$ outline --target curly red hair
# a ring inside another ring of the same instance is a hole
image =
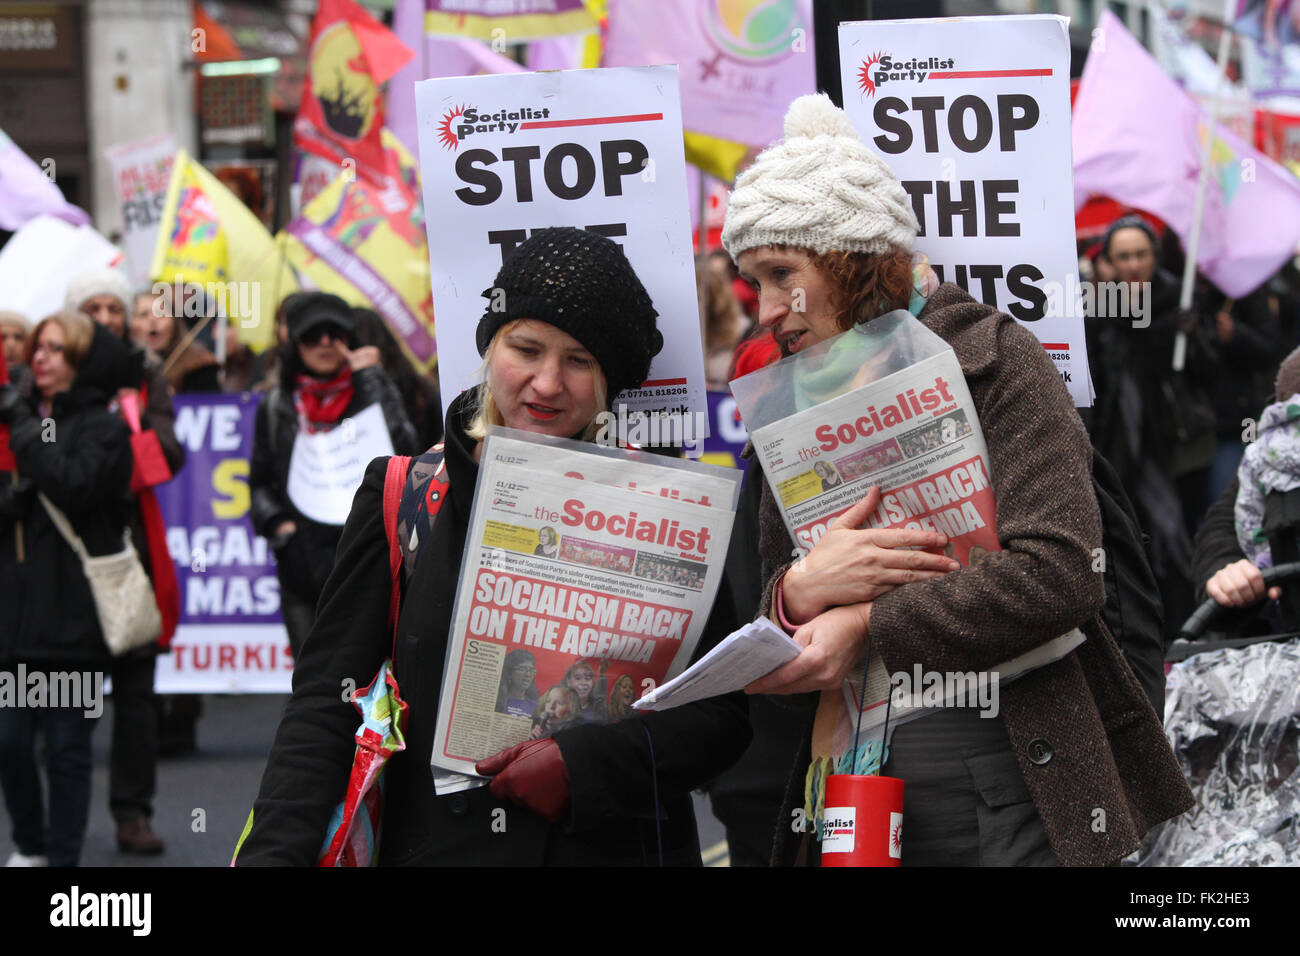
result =
[[[810,253],[810,260],[831,280],[837,327],[843,331],[890,311],[908,307],[913,291],[913,269],[911,252],[901,250],[892,253],[876,255],[866,253],[833,251],[825,253]]]

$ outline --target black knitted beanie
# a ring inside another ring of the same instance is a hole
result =
[[[610,401],[624,389],[639,387],[647,377],[653,357],[663,348],[663,338],[656,326],[657,311],[619,244],[605,237],[575,227],[554,227],[538,230],[516,248],[499,270],[493,287],[482,293],[491,302],[477,326],[476,343],[481,356],[500,327],[517,319],[532,319],[548,323],[572,336],[591,353],[606,376]]]

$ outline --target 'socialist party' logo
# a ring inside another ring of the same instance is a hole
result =
[[[792,52],[791,39],[793,30],[805,27],[800,20],[796,0],[712,0],[700,6],[706,36],[720,52],[749,65],[784,57]]]
[[[874,96],[880,86],[891,81],[911,81],[919,83],[938,80],[1037,77],[1047,77],[1053,74],[1052,68],[1032,68],[961,70],[954,69],[955,58],[926,57],[896,58],[889,53],[877,52],[861,62],[858,72],[858,85],[862,96]]]
[[[866,95],[874,95],[879,86],[891,80],[913,80],[921,83],[936,70],[952,70],[955,60],[933,57],[898,60],[887,53],[878,52],[862,62],[858,75],[860,91]]]
[[[532,129],[561,124],[555,123],[543,123],[550,117],[550,109],[525,106],[491,111],[483,111],[474,106],[461,105],[447,112],[439,125],[439,140],[444,148],[456,150],[465,139],[475,134],[501,132],[512,134],[522,129]]]

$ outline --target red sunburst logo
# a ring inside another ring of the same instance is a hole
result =
[[[459,139],[451,127],[454,120],[465,112],[466,107],[462,105],[447,113],[439,125],[439,138],[442,145],[446,148],[454,150],[459,147]]]
[[[859,88],[864,95],[873,95],[876,91],[876,87],[871,78],[870,68],[881,59],[881,52],[877,52],[868,59],[863,61],[862,65],[859,70]]]

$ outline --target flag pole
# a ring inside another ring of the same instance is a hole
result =
[[[1197,189],[1180,293],[1179,308],[1184,312],[1191,308],[1200,234],[1208,185],[1211,154],[1217,130],[1220,101],[1232,32],[1230,25],[1232,20],[1233,0],[1224,0],[1224,21],[1221,31],[1217,56],[1217,75],[1210,106],[1205,141],[1202,145]],[[1173,371],[1182,371],[1185,365],[1187,336],[1181,329],[1175,336],[1172,364]]]

